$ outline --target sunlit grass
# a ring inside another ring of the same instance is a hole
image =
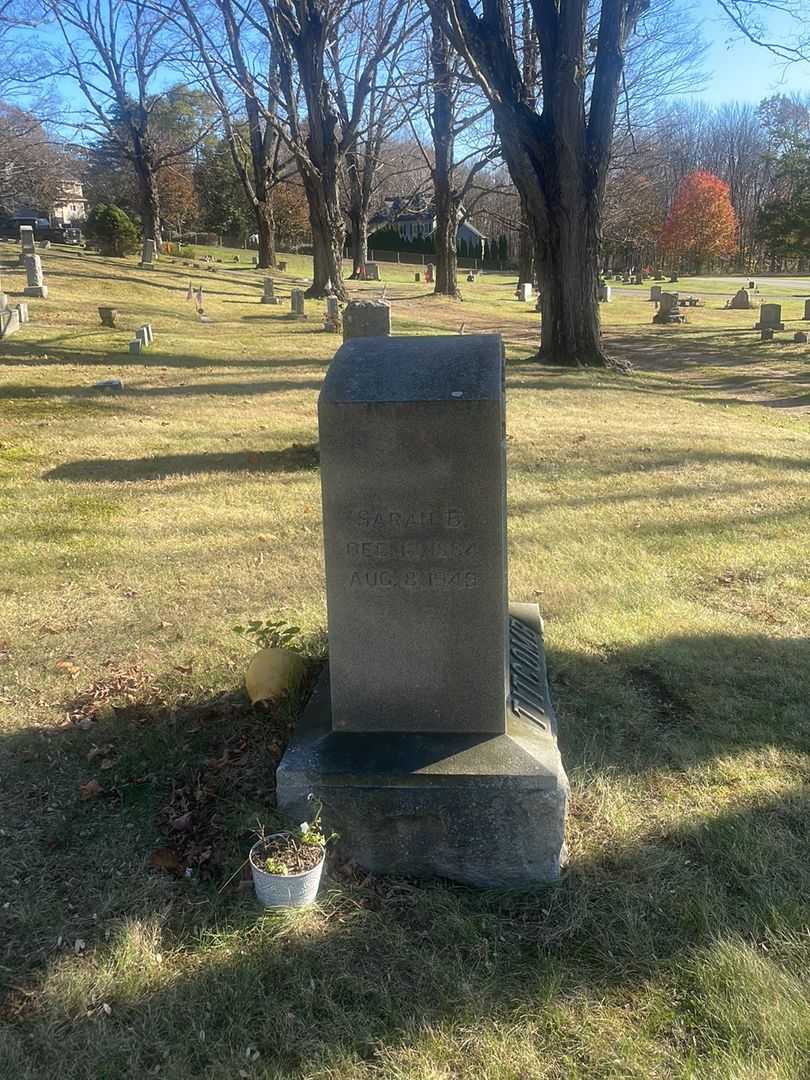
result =
[[[790,340],[804,310],[800,284],[760,281],[766,298],[781,300],[788,328],[774,344],[760,344],[753,312],[722,311],[740,281],[680,281],[677,288],[710,296],[685,327],[653,328],[647,286],[618,291],[603,312],[610,349],[634,359],[635,373],[573,372],[526,363],[536,345],[537,315],[513,298],[515,277],[486,274],[458,303],[432,298],[409,267],[383,266],[384,283],[351,286],[358,293],[389,296],[398,333],[500,331],[507,340],[510,596],[541,604],[564,758],[571,777],[570,870],[560,886],[536,895],[479,894],[435,884],[333,880],[315,910],[293,918],[259,915],[246,892],[150,870],[149,855],[169,841],[161,815],[176,785],[223,779],[215,794],[228,873],[238,868],[250,830],[272,812],[272,764],[284,727],[279,718],[219,708],[219,694],[238,690],[248,651],[230,629],[249,618],[284,617],[312,637],[325,626],[316,414],[317,391],[338,340],[321,329],[322,302],[307,301],[307,323],[285,322],[286,296],[308,273],[308,259],[290,256],[287,274],[274,274],[282,306],[261,306],[261,277],[246,257],[205,272],[165,258],[152,273],[125,262],[54,249],[42,256],[51,296],[31,303],[32,323],[0,346],[0,989],[0,1077],[313,1077],[319,1080],[516,1080],[582,1077],[799,1078],[810,1055],[808,994],[810,603],[810,352]],[[147,691],[121,709],[105,706],[89,731],[65,721],[72,698],[95,682],[131,665],[147,673]],[[132,358],[125,343],[144,320],[154,323],[155,347]],[[205,289],[206,324],[185,299],[189,275]],[[245,735],[249,765],[211,766]],[[117,305],[121,330],[102,330],[96,308]],[[82,802],[78,785],[96,777],[104,796]],[[114,376],[125,383],[120,393],[98,391],[93,383]],[[9,268],[3,290],[20,291],[22,274]]]

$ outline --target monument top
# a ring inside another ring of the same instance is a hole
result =
[[[355,338],[344,344],[331,362],[321,390],[321,401],[329,403],[367,403],[451,401],[501,401],[503,396],[503,367],[501,338],[497,335],[443,336]],[[415,350],[419,358],[414,362]]]

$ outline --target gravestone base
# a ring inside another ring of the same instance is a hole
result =
[[[262,296],[261,301],[262,304],[277,305],[281,302],[277,296]]]
[[[155,269],[155,264],[151,262],[142,262],[138,264],[140,269],[147,270],[151,270]]]
[[[38,286],[26,286],[23,291],[23,295],[30,298],[40,298],[45,299],[48,295],[48,286],[44,285]]]
[[[373,873],[449,879],[478,887],[529,887],[557,880],[567,857],[564,834],[569,786],[557,747],[556,722],[548,695],[539,612],[535,604],[511,606],[511,615],[534,635],[539,646],[538,693],[544,697],[543,720],[507,706],[506,732],[502,734],[466,734],[368,733],[333,731],[328,670],[320,678],[277,773],[278,808],[294,821],[310,819],[314,801],[322,803],[325,829],[339,833],[335,852]]]

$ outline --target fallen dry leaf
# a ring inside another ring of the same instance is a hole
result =
[[[171,828],[178,831],[188,831],[192,825],[192,816],[191,812],[188,812],[175,818],[171,822]]]
[[[188,665],[175,665],[173,669],[179,672],[179,673],[187,675],[193,673],[193,664],[189,663]]]
[[[157,868],[166,870],[173,873],[181,873],[181,866],[177,854],[172,848],[159,848],[154,851],[150,857],[149,861],[149,865]]]
[[[71,661],[62,659],[55,662],[55,667],[66,671],[71,675],[74,676],[78,674],[81,669]]]
[[[100,766],[100,770],[107,770],[113,767],[114,762],[111,758],[106,758],[101,761]]]
[[[89,800],[97,797],[103,792],[103,788],[94,778],[89,781],[79,785],[80,800]]]

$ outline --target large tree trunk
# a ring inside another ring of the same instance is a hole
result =
[[[310,223],[313,240],[313,284],[306,292],[306,296],[318,299],[332,294],[346,300],[346,293],[342,273],[342,259],[345,235],[345,228],[338,197],[337,182],[331,191],[318,178],[310,175],[304,177],[304,187],[308,202]]]
[[[526,132],[519,141],[502,116],[495,116],[502,139],[505,157],[525,211],[528,230],[534,241],[535,268],[541,292],[541,337],[538,360],[564,366],[604,366],[611,363],[602,348],[597,287],[600,226],[598,194],[571,155],[543,156],[526,153]]]
[[[159,253],[161,245],[160,200],[156,174],[146,154],[140,151],[136,143],[134,163],[139,184],[142,219],[142,231],[144,239],[154,239],[157,254]]]
[[[434,236],[436,264],[434,293],[458,298],[457,265],[458,201],[453,190],[454,166],[454,117],[452,76],[450,66],[450,44],[443,31],[440,19],[432,12],[431,19],[431,64],[433,75],[433,97],[431,123],[435,163],[432,171],[436,224]]]
[[[368,260],[368,229],[367,216],[363,209],[353,204],[349,211],[350,225],[350,243],[352,262],[352,280],[359,277],[361,269]]]
[[[519,284],[524,283],[534,284],[536,275],[535,260],[535,243],[525,199],[521,199],[521,214],[522,228],[519,240],[518,263],[518,278]]]
[[[434,234],[435,256],[435,281],[434,294],[459,298],[457,278],[457,247],[458,217],[451,194],[447,191],[440,191],[438,186],[434,186],[436,205],[436,226]]]
[[[258,240],[258,267],[266,269],[274,268],[276,264],[275,229],[275,224],[272,201],[268,199],[263,202],[256,202],[255,206]]]

